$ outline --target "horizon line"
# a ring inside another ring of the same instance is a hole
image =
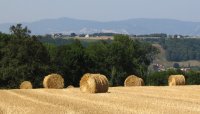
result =
[[[129,18],[125,19],[113,20],[103,21],[88,19],[81,19],[69,17],[59,17],[57,18],[48,18],[40,19],[32,21],[28,21],[16,22],[18,21],[14,22],[3,22],[1,23],[0,21],[0,24],[10,24],[25,23],[33,23],[41,21],[49,20],[53,20],[66,19],[70,19],[82,21],[88,21],[99,22],[103,23],[114,22],[126,21],[140,19],[145,19],[160,20],[171,20],[185,22],[192,22],[196,23],[200,22],[200,21],[195,21],[183,20],[179,19],[167,18],[148,18],[144,17],[140,18]]]

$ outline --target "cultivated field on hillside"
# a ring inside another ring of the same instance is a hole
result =
[[[193,86],[165,87],[146,87],[113,87],[109,88],[109,92],[107,93],[94,94],[82,93],[80,92],[79,88],[59,89],[41,89],[19,90],[18,89],[12,90],[0,90],[0,113],[7,114],[72,114],[76,113],[93,114],[123,114],[121,113],[128,114],[152,114],[188,114],[200,114],[200,86]]]
[[[160,53],[158,54],[153,62],[154,63],[162,64],[163,65],[167,67],[172,67],[174,63],[178,63],[181,67],[188,67],[188,65],[193,66],[200,66],[200,61],[196,60],[191,60],[178,62],[168,61],[166,59],[166,52],[165,51],[160,44],[154,44],[152,45],[159,49]]]

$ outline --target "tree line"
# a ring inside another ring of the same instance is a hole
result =
[[[114,86],[123,85],[125,78],[129,75],[133,74],[137,75],[141,77],[145,80],[147,75],[148,68],[154,57],[158,50],[152,46],[148,43],[143,42],[138,40],[132,40],[129,36],[123,35],[116,35],[113,41],[109,42],[103,41],[90,43],[85,47],[79,40],[73,40],[71,43],[58,46],[50,43],[44,43],[40,42],[38,36],[30,35],[31,31],[26,27],[22,27],[21,23],[15,26],[10,26],[10,34],[1,33],[0,36],[0,88],[18,88],[19,84],[24,80],[28,80],[32,82],[34,87],[42,87],[42,83],[44,76],[53,73],[57,73],[62,75],[65,81],[65,86],[70,85],[79,86],[79,82],[81,77],[86,73],[100,73],[106,75],[110,81],[110,85]]]
[[[179,62],[179,61],[196,60],[200,60],[200,39],[196,38],[159,38],[155,39],[147,38],[149,39],[145,39],[145,41],[153,43],[158,43],[165,49],[166,53],[166,57],[168,61],[174,61]]]
[[[149,73],[148,77],[147,78],[147,85],[158,86],[167,86],[168,84],[168,79],[170,75],[174,75],[181,74],[185,76],[186,84],[187,85],[199,85],[200,83],[200,72],[198,71],[194,71],[184,72],[179,69],[169,69],[169,70],[158,72],[153,72]]]
[[[11,34],[0,33],[0,88],[18,88],[21,82],[27,80],[32,82],[34,88],[38,88],[42,87],[42,82],[45,76],[51,73],[57,73],[63,76],[65,82],[65,86],[72,85],[79,86],[79,82],[81,77],[86,73],[100,73],[106,75],[109,80],[110,86],[123,86],[124,81],[127,76],[134,74],[144,79],[146,85],[166,85],[167,77],[170,73],[155,72],[151,73],[148,72],[148,67],[153,60],[155,55],[158,53],[158,50],[149,43],[145,42],[141,40],[133,39],[126,35],[115,35],[113,41],[106,41],[90,42],[85,45],[78,40],[71,40],[70,43],[59,45],[52,43],[46,42],[41,42],[39,36],[30,35],[31,31],[26,27],[21,27],[23,25],[19,24],[15,26],[11,26],[10,31]],[[196,72],[192,72],[191,74],[187,74],[186,78],[189,84],[200,84],[200,79],[199,81],[200,74]]]

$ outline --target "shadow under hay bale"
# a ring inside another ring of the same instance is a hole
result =
[[[80,89],[82,92],[91,93],[106,93],[108,91],[109,85],[108,79],[106,78],[107,77],[101,74],[92,74],[88,73],[84,75],[83,76],[80,81]]]
[[[185,77],[182,75],[171,75],[170,77],[169,75],[168,81],[168,85],[171,86],[185,85]]]
[[[46,75],[43,81],[43,84],[44,88],[57,89],[62,89],[64,86],[64,80],[61,75],[57,74],[49,74],[47,77]]]
[[[19,88],[22,89],[32,89],[32,85],[30,81],[25,81],[21,83]]]
[[[130,75],[132,76],[128,76],[124,82],[124,86],[126,87],[137,86],[144,86],[144,82],[143,79],[138,77],[134,75]]]

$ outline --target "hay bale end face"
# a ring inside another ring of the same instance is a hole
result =
[[[20,84],[20,89],[32,89],[32,85],[30,81],[25,81]]]
[[[58,89],[62,89],[64,86],[64,80],[61,75],[57,74],[51,74],[47,76],[46,75],[43,81],[43,84],[44,88]]]
[[[82,92],[91,93],[106,93],[108,91],[109,85],[108,79],[106,78],[107,77],[101,74],[92,74],[88,73],[84,75],[83,76],[80,81],[80,89]]]
[[[169,75],[168,81],[168,85],[171,86],[185,85],[185,77],[182,75],[171,75],[170,77]]]
[[[132,76],[128,76],[125,81],[124,84],[125,87],[138,86],[144,86],[144,82],[143,79],[138,77],[134,75],[130,75]]]

